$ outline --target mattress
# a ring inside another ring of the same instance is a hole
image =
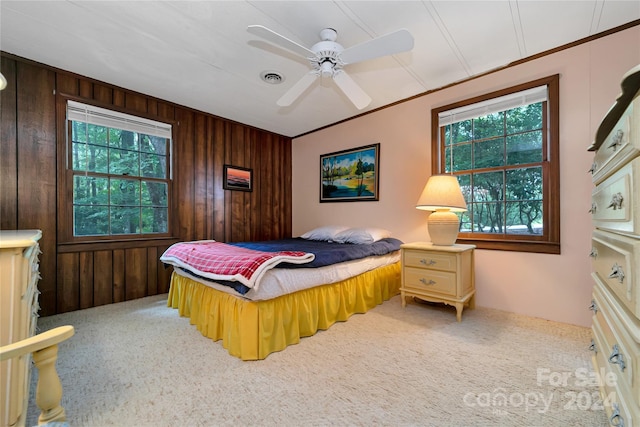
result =
[[[399,250],[386,255],[375,256],[314,268],[275,268],[265,272],[261,280],[261,285],[256,289],[251,289],[242,296],[231,287],[219,284],[213,281],[191,274],[187,271],[179,268],[174,269],[176,274],[186,277],[213,288],[238,297],[253,301],[259,301],[273,299],[288,294],[325,284],[330,284],[345,280],[371,270],[393,264],[399,261],[400,257]]]

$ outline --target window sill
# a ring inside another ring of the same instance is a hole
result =
[[[57,246],[57,253],[69,253],[90,251],[103,250],[109,250],[135,248],[165,246],[171,245],[180,241],[180,239],[173,237],[153,237],[151,238],[143,238],[112,240],[98,240],[78,242],[71,242],[59,243]]]
[[[477,249],[497,250],[508,251],[538,253],[555,254],[561,254],[560,243],[526,241],[496,241],[476,239],[458,238],[456,243],[463,244],[468,244],[475,245]]]

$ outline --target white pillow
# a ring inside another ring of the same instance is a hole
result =
[[[316,228],[305,233],[299,237],[310,240],[329,241],[329,242],[334,241],[335,236],[340,232],[348,229],[348,226],[338,226],[333,225],[329,226],[325,226]]]
[[[342,231],[335,235],[334,240],[339,243],[345,243],[364,244],[373,243],[384,238],[391,237],[391,232],[385,229],[370,227],[365,228],[352,228]]]

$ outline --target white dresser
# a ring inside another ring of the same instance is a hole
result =
[[[39,276],[38,256],[40,252],[38,242],[42,235],[40,230],[1,230],[0,235],[0,345],[3,346],[35,335],[38,308],[39,310],[37,283]],[[31,354],[23,357],[0,362],[0,426],[24,425],[28,402],[31,360]]]
[[[592,339],[593,362],[604,405],[612,426],[640,426],[640,152],[640,64],[625,74],[621,82],[622,93],[601,123],[590,151],[596,151],[591,171],[594,185],[591,210],[593,227],[591,256],[594,287],[591,308],[593,312]]]

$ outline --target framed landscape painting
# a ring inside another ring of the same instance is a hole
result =
[[[320,156],[320,202],[376,201],[379,197],[379,161],[380,143],[326,154]]]
[[[252,177],[253,174],[251,169],[228,165],[224,165],[223,182],[223,188],[227,190],[252,191],[253,185],[252,187],[253,182]]]

